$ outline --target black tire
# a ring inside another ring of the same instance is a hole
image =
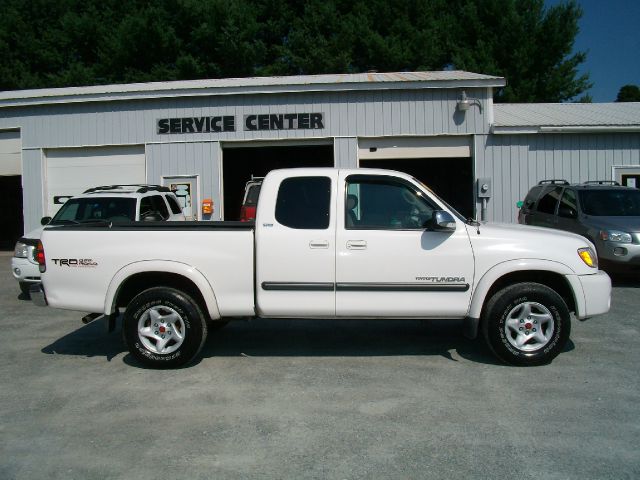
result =
[[[481,320],[483,334],[488,347],[499,359],[508,364],[520,366],[534,366],[549,363],[563,350],[569,338],[571,325],[569,309],[561,296],[549,287],[536,283],[519,283],[507,287],[495,293],[485,306]]]
[[[24,295],[29,298],[30,298],[30,286],[33,284],[26,282],[19,282],[19,286],[22,293]]]
[[[135,297],[126,308],[123,321],[123,336],[130,353],[144,365],[154,368],[173,368],[185,365],[192,361],[200,351],[206,339],[207,333],[206,319],[200,307],[192,298],[176,289],[164,287],[156,287],[144,291]]]

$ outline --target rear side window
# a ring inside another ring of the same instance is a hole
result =
[[[174,215],[180,214],[183,212],[182,211],[177,201],[173,196],[169,195],[168,194],[165,198],[167,199],[169,206],[171,210]]]
[[[542,189],[542,187],[536,186],[538,187],[533,187],[529,192],[525,198],[523,205],[524,210],[525,209],[532,209]]]
[[[277,198],[275,216],[279,223],[292,229],[328,229],[330,220],[331,180],[327,177],[292,177],[284,180],[280,185]]]
[[[140,216],[142,217],[147,214],[152,212],[156,212],[160,214],[165,220],[169,215],[167,207],[161,195],[151,195],[153,196],[142,197],[140,205]]]
[[[562,187],[555,187],[550,190],[546,191],[540,199],[538,203],[537,210],[541,213],[554,214],[557,204],[562,192]]]

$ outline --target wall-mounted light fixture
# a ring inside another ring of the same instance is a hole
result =
[[[482,104],[478,99],[474,99],[467,97],[466,93],[463,89],[461,96],[457,102],[457,109],[463,113],[467,111],[473,105],[477,105],[482,114]]]

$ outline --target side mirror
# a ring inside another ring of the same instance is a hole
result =
[[[40,223],[43,226],[45,226],[51,222],[52,218],[53,217],[46,216],[44,217],[42,217]]]
[[[577,211],[569,207],[560,205],[558,212],[559,217],[568,218],[574,219],[578,217]]]
[[[433,217],[429,220],[425,226],[428,230],[444,232],[451,232],[455,230],[456,226],[455,220],[451,214],[445,211],[441,210],[437,210],[433,212]]]

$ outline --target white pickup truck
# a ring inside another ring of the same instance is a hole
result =
[[[190,362],[199,352],[212,325],[235,318],[308,318],[463,319],[463,333],[473,339],[480,330],[491,350],[504,362],[524,366],[548,363],[563,350],[570,334],[570,311],[580,320],[610,310],[611,282],[606,273],[598,270],[594,245],[578,235],[527,226],[482,224],[465,219],[417,180],[400,172],[369,169],[298,168],[270,172],[262,186],[255,224],[246,222],[110,223],[46,227],[37,254],[42,272],[42,285],[31,289],[35,303],[107,316],[113,322],[123,308],[123,336],[132,356],[152,367],[176,367]]]

